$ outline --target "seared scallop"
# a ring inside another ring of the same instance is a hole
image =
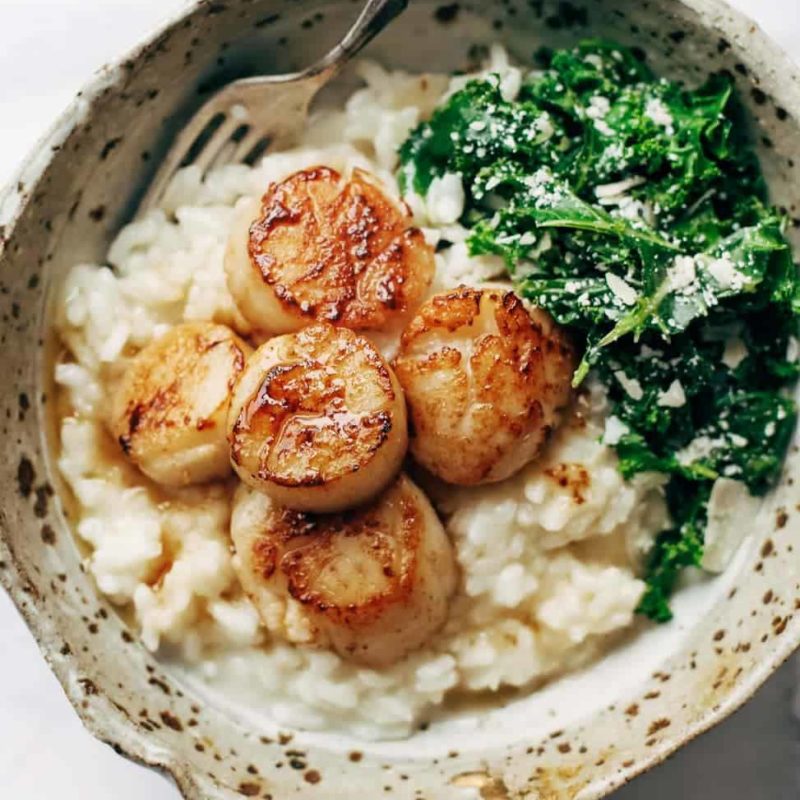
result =
[[[317,320],[357,330],[374,330],[403,325],[421,302],[434,274],[434,254],[420,230],[411,226],[407,209],[388,198],[373,176],[356,169],[348,180],[335,170],[322,166],[296,173],[269,188],[261,201],[243,200],[237,208],[225,256],[225,268],[229,289],[242,315],[262,334],[277,334],[295,331]]]
[[[398,472],[408,444],[406,408],[402,390],[391,368],[370,342],[349,330],[318,323],[299,332],[273,338],[255,351],[235,388],[228,416],[228,433],[232,465],[243,481],[266,493],[283,506],[306,511],[331,512],[358,505],[380,492]]]
[[[513,474],[538,454],[571,397],[571,380],[575,364],[574,352],[564,334],[546,313],[538,309],[529,313],[514,293],[497,289],[461,288],[432,297],[420,310],[404,332],[394,367],[407,398],[411,425],[410,452],[419,463],[439,478],[454,484],[471,485],[499,481]]]
[[[233,564],[243,585],[273,637],[331,648],[344,657],[374,667],[389,665],[425,643],[444,623],[457,580],[457,569],[452,546],[427,497],[403,474],[371,504],[341,515],[314,515],[285,509],[266,496],[242,485],[234,497],[231,532],[236,554]]]
[[[232,387],[242,371],[251,348],[225,326],[207,322],[180,324],[147,346],[132,359],[115,390],[111,418],[111,428],[124,453],[143,473],[160,484],[176,487],[224,477],[230,473],[230,468],[225,426]]]

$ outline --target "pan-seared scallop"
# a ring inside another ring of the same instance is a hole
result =
[[[295,173],[280,183],[271,185],[261,201],[241,200],[231,229],[225,259],[228,286],[241,313],[254,328],[267,335],[295,331],[317,320],[357,330],[384,329],[404,324],[422,300],[434,274],[434,254],[420,230],[411,226],[407,209],[387,197],[375,178],[356,168],[348,180],[333,169],[321,166]]]
[[[272,338],[254,352],[235,388],[227,422],[232,465],[243,481],[266,493],[283,506],[306,511],[331,512],[358,505],[376,495],[398,472],[407,447],[407,416],[402,390],[391,368],[371,343],[349,330],[318,323],[299,332]]]
[[[125,454],[152,480],[168,486],[183,486],[227,476],[230,469],[225,427],[231,390],[243,369],[251,348],[225,326],[207,322],[193,322],[176,326],[146,347],[132,359],[115,390],[111,418],[111,429]]]
[[[574,352],[562,331],[544,311],[528,312],[515,294],[497,289],[461,288],[432,297],[420,310],[404,332],[394,367],[407,397],[411,426],[410,451],[418,462],[441,479],[454,484],[469,485],[499,481],[514,473],[538,454],[571,397],[571,381],[575,363]]]
[[[282,508],[267,496],[241,485],[234,499],[231,533],[236,553],[234,564],[241,582],[274,637],[333,649],[344,657],[369,666],[387,666],[420,646],[443,625],[457,580],[457,569],[452,546],[427,497],[403,474],[373,502],[354,511],[336,515],[314,515]]]

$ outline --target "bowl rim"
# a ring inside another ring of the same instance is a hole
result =
[[[99,694],[87,698],[70,678],[72,667],[67,661],[54,658],[50,642],[55,639],[56,627],[44,612],[42,600],[27,592],[27,575],[5,539],[5,518],[0,514],[0,555],[10,568],[0,571],[0,585],[7,593],[34,638],[41,653],[83,725],[90,734],[130,761],[155,770],[172,779],[185,800],[206,800],[205,790],[189,765],[176,751],[148,745],[142,736],[130,737],[132,727],[121,711]],[[98,98],[106,91],[120,84],[125,75],[124,64],[137,59],[155,42],[207,6],[213,0],[191,0],[157,22],[135,44],[93,72],[73,99],[36,141],[0,191],[0,259],[20,218],[33,197],[32,191],[63,143],[84,120]],[[578,792],[581,800],[602,798],[665,761],[679,749],[716,726],[748,702],[768,679],[800,648],[800,625],[794,635],[775,639],[770,655],[745,675],[743,681],[714,708],[708,708],[701,718],[652,750],[648,757],[640,758],[628,768],[585,786]],[[677,4],[697,13],[706,31],[734,38],[735,33],[748,33],[748,62],[759,61],[772,73],[779,71],[783,79],[770,89],[771,96],[791,113],[794,108],[800,117],[800,65],[750,17],[722,0],[677,0]]]

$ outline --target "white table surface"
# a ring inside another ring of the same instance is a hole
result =
[[[0,798],[6,800],[109,800],[177,800],[177,791],[165,779],[119,757],[84,731],[7,596],[0,590]],[[159,20],[184,5],[180,0],[0,0],[0,184],[10,177],[18,162],[95,69],[138,41]],[[666,764],[618,793],[617,800],[781,800],[800,798],[800,724],[792,713],[794,690],[800,667],[791,663],[782,669],[742,712],[684,750]],[[735,0],[731,3],[753,16],[783,47],[800,61],[800,0]]]

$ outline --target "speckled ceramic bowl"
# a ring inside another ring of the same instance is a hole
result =
[[[59,498],[51,454],[55,439],[48,409],[52,339],[47,305],[60,278],[75,261],[102,259],[113,233],[126,219],[171,136],[211,90],[238,76],[298,68],[331,45],[357,10],[350,1],[226,0],[200,3],[156,33],[139,49],[98,75],[36,149],[0,202],[0,294],[4,457],[0,466],[0,577],[38,639],[42,650],[88,729],[121,753],[172,773],[186,797],[341,798],[391,796],[399,798],[599,798],[653,764],[742,704],[800,642],[800,543],[794,553],[800,498],[789,465],[781,485],[758,519],[741,521],[752,533],[725,577],[686,588],[677,599],[675,624],[646,631],[599,664],[528,698],[419,733],[406,742],[361,746],[339,737],[306,734],[243,722],[194,695],[140,646],[88,581]],[[797,71],[754,26],[715,0],[580,0],[576,3],[506,0],[474,3],[417,3],[372,46],[372,53],[396,68],[447,70],[464,66],[475,47],[499,39],[524,60],[541,44],[561,46],[587,34],[613,37],[643,48],[656,70],[692,81],[713,70],[729,70],[750,110],[775,201],[795,215],[800,196],[800,88]]]

